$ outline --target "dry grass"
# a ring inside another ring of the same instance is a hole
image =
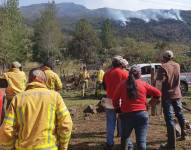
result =
[[[66,104],[69,108],[73,107],[77,108],[79,113],[77,118],[73,118],[74,124],[74,128],[69,150],[103,150],[105,144],[106,138],[106,131],[105,122],[106,118],[104,113],[91,115],[89,120],[85,120],[84,117],[83,110],[87,105],[91,104],[95,104],[99,101],[97,100],[92,98],[91,94],[90,92],[90,96],[86,99],[82,99],[80,96],[80,92],[75,91],[71,92],[63,93]],[[150,117],[150,124],[149,128],[147,149],[150,150],[155,150],[159,149],[161,143],[165,143],[166,139],[166,129],[163,116],[158,116],[156,117]],[[191,150],[191,140],[187,140],[189,141],[179,142],[177,144],[177,150]],[[115,138],[115,149],[118,150],[120,146],[120,139],[116,137]],[[187,111],[186,115],[186,119],[190,121],[191,123],[191,115]],[[191,105],[191,101],[189,97],[188,96],[186,101],[189,108]],[[131,138],[132,138],[133,142],[135,142],[135,137],[133,133]]]

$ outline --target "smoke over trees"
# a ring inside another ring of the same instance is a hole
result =
[[[46,58],[51,57],[58,60],[73,59],[82,60],[86,63],[94,63],[99,61],[104,62],[111,58],[114,55],[119,54],[124,56],[129,60],[130,64],[137,63],[159,62],[160,58],[159,57],[161,52],[167,49],[171,49],[175,52],[176,60],[182,64],[188,64],[191,62],[190,47],[189,43],[181,43],[176,40],[174,41],[166,40],[169,38],[165,38],[162,40],[147,40],[153,38],[152,34],[147,30],[131,30],[133,26],[137,26],[137,29],[142,22],[135,21],[129,26],[119,28],[119,25],[108,19],[104,19],[96,24],[97,20],[95,19],[92,24],[85,19],[81,19],[79,18],[77,23],[73,23],[75,30],[66,31],[62,28],[60,28],[66,24],[59,25],[65,21],[57,17],[57,8],[54,2],[48,4],[41,12],[40,18],[39,16],[32,25],[25,22],[18,6],[18,0],[6,0],[0,8],[0,64],[6,64],[16,60],[23,62],[28,61],[34,61],[43,62]],[[153,27],[153,31],[160,30],[160,28],[154,25],[150,24]],[[136,37],[132,36],[132,31]],[[182,34],[180,31],[176,34]]]

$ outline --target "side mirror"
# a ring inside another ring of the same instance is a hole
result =
[[[0,88],[7,88],[8,87],[8,83],[6,79],[1,79],[0,77]]]

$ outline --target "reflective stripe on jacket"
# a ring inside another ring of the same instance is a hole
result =
[[[8,110],[6,116],[2,125],[0,128],[0,149],[10,150],[14,150],[14,148],[17,150],[58,150],[58,144],[61,150],[67,150],[71,134],[72,128],[72,121],[68,110],[60,94],[54,91],[47,89],[45,85],[37,82],[33,82],[28,85],[26,91],[22,93],[18,94],[14,97]]]
[[[18,68],[13,68],[8,71],[9,72],[4,73],[4,77],[7,81],[8,82],[8,86],[6,90],[6,94],[8,97],[12,97],[16,94],[21,92],[25,90],[27,81],[26,76],[24,72],[19,70]]]
[[[47,79],[47,84],[46,82],[48,89],[58,91],[62,89],[62,82],[59,76],[48,67],[45,66],[41,69],[45,72]]]

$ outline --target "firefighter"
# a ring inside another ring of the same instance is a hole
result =
[[[83,66],[83,69],[81,73],[80,74],[80,80],[82,91],[82,97],[85,97],[86,93],[86,91],[88,88],[88,84],[90,77],[89,72],[87,70],[86,66]]]
[[[20,70],[21,66],[22,65],[18,62],[16,61],[12,63],[11,68],[8,72],[4,73],[3,76],[7,81],[8,83],[8,87],[6,89],[5,94],[6,92],[7,108],[8,108],[10,103],[12,99],[15,95],[24,91],[26,87],[27,80],[26,75],[24,72]]]
[[[41,68],[41,71],[42,69],[45,73],[47,78],[46,86],[47,84],[48,89],[57,91],[61,91],[62,89],[62,82],[60,78],[53,70],[53,61],[52,59],[48,59],[48,61],[47,59]]]
[[[0,149],[3,150],[14,150],[12,149],[21,150],[59,150],[67,150],[69,141],[71,136],[72,126],[72,122],[70,114],[61,96],[58,92],[51,90],[47,89],[46,84],[46,76],[44,72],[40,70],[32,70],[29,74],[29,83],[27,86],[26,91],[16,95],[13,99],[7,112],[3,123],[0,129]]]
[[[97,70],[97,75],[96,88],[95,96],[98,97],[101,95],[101,92],[103,84],[103,78],[105,73],[103,69],[102,70],[102,66],[101,65],[98,71]]]

